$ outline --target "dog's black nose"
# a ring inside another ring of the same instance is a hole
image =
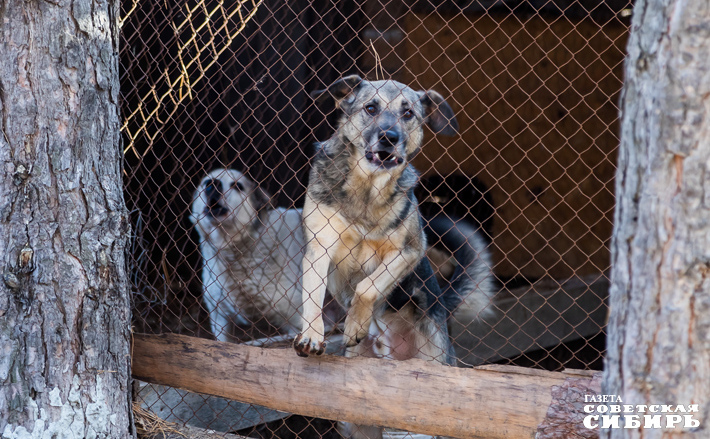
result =
[[[215,218],[221,217],[228,214],[229,212],[226,207],[221,204],[224,189],[221,181],[212,179],[205,182],[205,187],[204,191],[207,201],[206,205],[204,210],[205,214],[209,215]]]
[[[215,179],[206,181],[205,186],[205,194],[210,203],[213,203],[217,201],[221,198],[223,191],[222,185],[221,181]]]
[[[386,130],[381,136],[379,140],[380,144],[387,146],[395,146],[398,142],[400,137],[398,132],[393,130]]]

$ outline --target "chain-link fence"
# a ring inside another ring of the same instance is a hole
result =
[[[415,192],[426,228],[427,252],[441,292],[465,276],[476,284],[447,321],[458,366],[498,363],[558,370],[565,368],[602,369],[618,124],[618,104],[631,7],[630,0],[553,0],[399,1],[393,0],[276,2],[267,0],[156,2],[122,1],[121,77],[126,191],[135,233],[132,251],[135,332],[172,332],[267,347],[290,346],[299,330],[304,241],[301,213],[316,150],[339,126],[333,98],[317,103],[308,94],[352,73],[372,81],[391,78],[418,90],[435,89],[451,107],[460,127],[453,137],[436,136],[427,128],[420,152],[411,160],[421,177]],[[221,431],[239,431],[253,437],[340,437],[342,432],[330,421],[290,416],[262,408],[187,394],[178,390],[147,386],[140,392],[144,406],[166,418]],[[323,302],[328,351],[342,354],[347,336],[344,309],[329,293]],[[367,329],[370,353],[399,358],[418,354],[382,344],[389,328]],[[366,166],[401,157],[368,150]],[[432,304],[415,303],[413,322],[431,314]],[[407,308],[389,303],[388,310]]]

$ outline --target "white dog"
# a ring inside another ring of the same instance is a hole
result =
[[[231,341],[235,325],[266,325],[281,332],[295,332],[299,330],[300,320],[301,286],[300,282],[304,243],[300,210],[271,207],[269,195],[237,170],[215,169],[202,179],[194,194],[190,218],[200,235],[200,248],[203,259],[202,277],[204,302],[209,312],[213,335],[220,341]]]

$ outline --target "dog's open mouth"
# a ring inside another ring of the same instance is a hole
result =
[[[204,214],[213,218],[218,218],[226,216],[229,212],[229,210],[218,202],[214,202],[207,205],[204,210]]]
[[[395,154],[390,152],[384,151],[368,151],[365,155],[366,159],[371,163],[379,167],[390,168],[398,165],[403,163],[403,158],[399,157]]]

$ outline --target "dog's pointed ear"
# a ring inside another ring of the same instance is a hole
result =
[[[453,111],[449,104],[445,100],[442,95],[437,92],[432,90],[419,92],[420,98],[426,117],[426,122],[432,128],[435,133],[449,136],[453,136],[458,132],[459,126]]]
[[[335,100],[337,107],[348,96],[358,89],[363,80],[359,75],[351,75],[342,78],[336,81],[325,89],[311,92],[310,95],[316,102],[320,102],[327,97],[332,96]]]

